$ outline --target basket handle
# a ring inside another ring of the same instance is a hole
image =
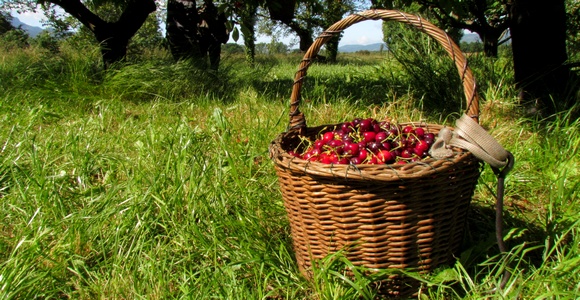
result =
[[[476,90],[476,84],[472,72],[468,66],[466,59],[459,47],[443,30],[418,16],[413,15],[394,10],[387,10],[377,9],[375,10],[368,10],[353,14],[335,23],[319,35],[307,51],[304,56],[295,75],[290,104],[290,115],[289,130],[294,129],[298,129],[302,135],[306,127],[306,121],[303,113],[298,109],[301,101],[301,91],[304,79],[308,68],[323,45],[332,37],[352,25],[362,21],[369,20],[395,21],[408,24],[412,26],[416,29],[427,34],[434,39],[444,48],[455,64],[463,85],[467,105],[466,114],[479,124],[479,100]]]

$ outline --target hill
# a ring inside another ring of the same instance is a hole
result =
[[[361,45],[348,45],[340,46],[338,49],[339,52],[343,52],[348,53],[348,52],[367,51],[379,51],[381,50],[381,46],[382,44],[384,50],[388,49],[387,48],[385,43],[373,43],[375,44]]]
[[[355,44],[339,46],[338,52],[349,53],[360,51],[381,51],[381,45],[383,46],[383,50],[387,50],[387,45],[384,43],[372,43],[374,44],[362,45],[353,45]],[[472,33],[465,33],[461,40],[463,42],[472,43],[476,42],[481,44],[481,41],[478,34]]]
[[[461,42],[472,43],[481,43],[481,40],[478,34],[474,33],[465,33],[462,38],[461,41]]]
[[[20,21],[17,17],[13,17],[11,23],[14,27],[19,28],[20,28],[26,32],[27,32],[29,36],[34,37],[41,33],[44,29],[40,27],[34,26],[29,25]]]

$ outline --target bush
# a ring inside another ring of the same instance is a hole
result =
[[[463,107],[464,99],[462,85],[456,69],[447,54],[439,44],[427,35],[416,30],[406,24],[389,22],[383,25],[384,36],[391,55],[406,74],[392,74],[396,86],[402,88],[401,95],[410,90],[417,99],[422,99],[423,109],[444,113],[459,112],[458,108]]]
[[[244,47],[236,43],[228,43],[222,46],[222,51],[225,53],[229,54],[240,53],[244,53]]]
[[[45,49],[51,52],[52,53],[58,53],[60,50],[59,41],[57,37],[53,34],[51,32],[44,30],[46,31],[42,31],[39,35],[32,39],[32,43],[37,46],[43,49]]]
[[[5,49],[9,49],[24,48],[28,46],[28,37],[27,33],[20,29],[14,29],[8,31],[0,36],[0,43]]]

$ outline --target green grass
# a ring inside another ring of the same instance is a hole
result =
[[[293,257],[289,227],[268,149],[269,142],[287,127],[288,100],[299,57],[258,58],[256,69],[251,69],[236,57],[225,58],[219,76],[192,71],[186,63],[169,64],[165,58],[117,68],[104,74],[95,67],[98,51],[82,56],[66,48],[58,55],[29,51],[0,53],[0,166],[0,299],[66,298],[85,299],[158,299],[177,298],[200,299],[354,299],[374,297],[373,280],[381,276],[355,271],[355,279],[345,278],[341,271],[351,264],[339,253],[319,262],[313,282],[303,279]],[[516,167],[507,179],[505,234],[511,252],[501,256],[494,241],[493,191],[497,179],[486,166],[479,182],[461,256],[456,264],[420,278],[430,288],[423,298],[435,299],[466,298],[574,299],[580,296],[579,173],[580,124],[563,113],[548,123],[525,119],[515,105],[515,92],[509,88],[510,76],[503,73],[510,68],[499,62],[480,62],[486,68],[503,70],[488,78],[477,78],[485,82],[482,123],[517,159]],[[401,84],[409,81],[395,63],[378,58],[351,56],[336,65],[313,65],[302,106],[310,125],[333,123],[357,116],[382,118],[386,115],[400,121],[423,119],[442,122],[450,116],[422,109],[421,96]],[[498,285],[506,268],[513,274],[504,290],[489,292]]]

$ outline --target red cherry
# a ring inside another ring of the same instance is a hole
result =
[[[403,128],[403,133],[406,134],[413,134],[414,132],[414,128],[410,125],[408,125]]]
[[[424,136],[424,140],[430,145],[432,145],[434,143],[435,137],[433,133],[426,133]]]
[[[320,140],[316,140],[313,145],[313,148],[316,149],[322,149],[323,145],[324,147],[324,142]]]
[[[367,159],[369,155],[367,154],[369,154],[367,150],[365,149],[360,149],[359,152],[358,158],[363,162]]]
[[[342,140],[338,140],[334,139],[328,142],[328,146],[335,149],[338,148],[342,148],[344,146],[344,142]]]
[[[354,156],[358,156],[359,152],[359,145],[356,143],[348,143],[350,144],[345,144],[344,152],[349,155]]]
[[[376,153],[382,149],[382,144],[378,142],[374,142],[374,141],[367,144],[367,147],[371,152]]]
[[[386,132],[382,131],[377,133],[376,132],[375,139],[376,141],[381,143],[385,142],[388,136],[388,134]]]
[[[392,147],[391,143],[387,142],[383,142],[382,144],[381,142],[382,149],[387,150],[391,150],[392,148]]]
[[[366,144],[367,143],[375,142],[376,134],[374,131],[366,131],[368,132],[363,132],[363,140]]]
[[[423,138],[425,134],[425,130],[421,127],[419,127],[415,129],[415,134],[417,137],[417,138],[421,139]]]
[[[372,123],[369,118],[364,120],[362,120],[359,125],[360,132],[367,132],[371,130],[375,130],[372,127]]]
[[[292,150],[289,150],[288,153],[289,154],[292,156],[296,157],[300,157],[300,154]]]
[[[386,150],[381,150],[377,153],[377,157],[380,162],[387,163],[388,163],[395,159],[394,158],[393,154],[390,151]]]
[[[417,155],[421,155],[429,149],[429,144],[424,140],[419,140],[416,144],[414,148],[414,151]]]
[[[317,156],[321,154],[322,152],[323,151],[319,148],[315,148],[313,149],[310,151],[309,151],[313,156]]]
[[[334,139],[334,132],[327,132],[323,134],[322,138],[322,142],[326,144],[332,140]]]
[[[319,160],[319,158],[318,156],[314,156],[311,152],[309,152],[305,153],[302,157],[302,159],[309,161],[314,162]]]
[[[329,155],[330,163],[337,164],[339,160],[339,158],[337,154],[335,153],[330,153]]]
[[[346,122],[341,124],[341,129],[343,133],[349,133],[353,131],[353,123],[349,122]]]
[[[405,149],[401,152],[400,156],[403,158],[407,159],[412,157],[413,155],[413,154],[410,150],[406,149]]]
[[[330,164],[331,163],[331,159],[329,154],[327,153],[321,153],[319,157],[319,161],[322,163],[326,164]]]

